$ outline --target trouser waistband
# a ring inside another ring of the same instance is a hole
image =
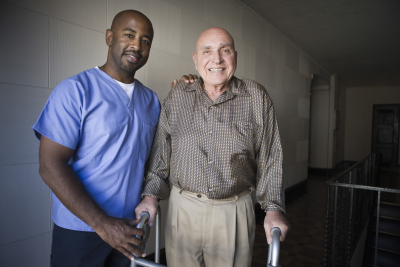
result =
[[[253,190],[249,189],[248,189],[239,194],[229,198],[221,199],[213,199],[206,197],[208,196],[202,193],[196,193],[188,191],[181,189],[174,185],[173,186],[172,190],[174,190],[180,194],[185,195],[192,198],[196,198],[203,201],[208,200],[212,201],[215,203],[221,203],[235,201],[244,196],[248,194]]]

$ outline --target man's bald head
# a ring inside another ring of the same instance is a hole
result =
[[[154,33],[152,24],[148,17],[146,16],[142,13],[136,10],[125,10],[120,12],[114,17],[111,27],[111,32],[116,30],[128,20],[132,19],[132,18],[141,22],[141,23],[145,23],[148,24],[151,29],[152,34],[152,38]]]
[[[222,28],[218,27],[212,27],[202,32],[197,41],[196,46],[196,53],[200,47],[199,48],[199,44],[200,46],[204,43],[204,39],[206,39],[210,37],[217,36],[226,37],[222,39],[224,39],[227,40],[233,49],[234,51],[235,49],[233,37],[232,37],[229,32]]]

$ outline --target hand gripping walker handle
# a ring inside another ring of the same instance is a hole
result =
[[[145,244],[142,246],[136,246],[142,250],[146,249],[145,248],[145,245],[149,236],[150,232],[150,228],[148,224],[148,222],[150,218],[150,216],[148,212],[142,212],[140,216],[141,216],[141,220],[140,221],[136,226],[136,228],[141,229],[143,229],[145,232],[143,239],[141,236],[137,235],[135,236],[136,238],[145,240]],[[139,257],[140,257],[140,255],[136,255],[133,253],[132,253],[136,258]]]
[[[140,256],[133,254],[135,258],[131,263],[131,267],[143,266],[146,267],[168,267],[159,263],[160,259],[160,250],[159,246],[160,240],[160,217],[161,211],[159,205],[157,209],[156,220],[156,245],[155,258],[155,262],[150,261],[140,257]],[[144,212],[141,214],[141,218],[140,222],[136,225],[136,228],[144,229],[145,230],[145,234],[143,238],[147,243],[147,240],[150,235],[150,228],[148,224],[148,222],[150,218],[150,216],[148,212]],[[143,247],[138,247],[143,250],[144,250],[144,245]],[[140,238],[140,235],[135,237]]]
[[[280,238],[281,232],[279,228],[275,227],[271,230],[272,239],[272,243],[269,245],[268,258],[267,263],[267,267],[280,267],[279,263],[280,245]]]

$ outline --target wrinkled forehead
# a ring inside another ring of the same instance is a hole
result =
[[[196,50],[200,49],[209,48],[213,48],[230,47],[234,49],[234,43],[233,39],[230,35],[230,34],[225,31],[221,29],[209,29],[201,34],[196,44]]]

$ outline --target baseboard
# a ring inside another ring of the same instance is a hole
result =
[[[285,205],[287,205],[292,202],[299,197],[307,192],[307,180],[304,180],[286,189],[285,190]],[[261,209],[261,206],[258,202],[255,206],[255,210],[256,222],[258,224],[262,224],[264,220],[265,216],[265,212]]]
[[[318,168],[308,167],[308,174],[312,175],[321,176],[332,176],[332,175],[348,168],[357,163],[357,161],[344,160],[337,164],[336,164],[335,168]]]
[[[308,173],[309,175],[324,176],[329,176],[333,173],[334,169],[324,168],[316,168],[308,167]]]

